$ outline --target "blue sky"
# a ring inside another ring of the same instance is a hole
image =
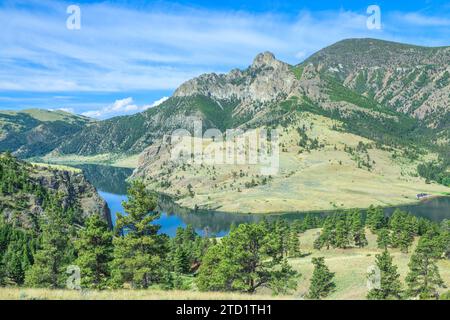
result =
[[[293,64],[298,63],[316,51],[339,40],[354,37],[370,37],[429,46],[450,45],[450,3],[446,1],[349,1],[310,1],[306,0],[284,1],[265,0],[251,1],[213,1],[207,0],[167,2],[163,1],[80,1],[76,2],[50,1],[0,1],[0,109],[16,109],[33,108],[62,109],[102,119],[118,115],[138,112],[155,105],[171,94],[183,82],[204,72],[226,72],[235,67],[246,68],[257,53],[270,50],[280,59]],[[77,4],[81,10],[81,30],[70,30],[66,28],[67,6]],[[369,30],[366,26],[368,5],[380,6],[382,30]]]

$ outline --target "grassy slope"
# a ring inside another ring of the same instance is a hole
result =
[[[51,153],[41,157],[31,158],[30,161],[67,165],[94,164],[103,165],[107,165],[115,167],[131,168],[135,168],[137,166],[139,155],[130,155],[132,156],[109,154],[103,154],[91,156],[71,155],[55,155]]]
[[[65,121],[71,123],[78,120],[80,121],[84,121],[88,122],[93,120],[86,117],[58,110],[57,111],[53,111],[41,109],[25,109],[27,110],[13,111],[8,110],[4,111],[0,111],[0,115],[12,116],[16,116],[20,114],[25,114],[39,121],[46,122],[61,121]]]
[[[397,158],[392,158],[393,151],[378,149],[374,146],[366,151],[374,162],[371,172],[364,168],[358,168],[357,159],[344,150],[346,146],[355,149],[360,142],[374,144],[369,140],[356,135],[333,129],[338,122],[325,117],[304,113],[300,119],[285,130],[279,128],[280,136],[280,172],[267,184],[248,188],[244,184],[252,181],[261,182],[260,169],[256,166],[240,165],[221,165],[209,166],[189,165],[183,170],[180,166],[169,169],[167,164],[168,154],[162,154],[150,167],[150,172],[144,173],[151,187],[172,195],[179,196],[178,204],[192,208],[196,206],[230,212],[257,213],[296,211],[330,210],[338,208],[361,208],[373,205],[389,206],[416,202],[416,194],[423,192],[433,194],[449,192],[449,188],[435,184],[426,184],[424,180],[415,176],[417,162],[404,157],[401,150],[396,150]],[[309,128],[312,122],[313,127],[306,132],[310,139],[318,139],[325,147],[309,152],[305,151],[298,147],[299,136],[296,129],[304,125]],[[196,196],[190,198],[187,187],[191,183]],[[169,188],[161,187],[160,183],[167,180],[172,184]],[[245,177],[233,177],[233,172],[239,173],[241,169]],[[364,159],[368,154],[360,153],[359,157]],[[423,159],[434,158],[431,154],[423,157]]]
[[[290,263],[301,275],[297,290],[289,295],[281,296],[273,296],[266,290],[262,290],[254,295],[230,293],[214,293],[191,291],[165,291],[152,289],[146,290],[89,291],[83,292],[64,290],[34,289],[6,288],[0,288],[0,299],[90,299],[94,300],[109,299],[126,299],[139,300],[160,299],[164,300],[173,299],[188,299],[195,300],[208,299],[212,300],[233,299],[303,299],[308,290],[313,268],[310,258],[321,256],[325,257],[325,261],[330,270],[335,273],[336,291],[328,298],[337,300],[352,299],[365,299],[368,290],[366,284],[366,276],[368,267],[374,265],[375,255],[382,251],[376,248],[376,237],[368,231],[367,234],[369,244],[366,248],[334,249],[320,251],[313,249],[313,242],[319,231],[319,229],[306,231],[300,237],[302,253],[311,253],[303,258],[290,259]],[[408,264],[411,254],[402,253],[396,249],[389,250],[394,258],[394,262],[398,267],[403,285],[404,279],[408,271]],[[441,260],[438,264],[441,276],[447,286],[450,286],[450,260]]]
[[[336,291],[328,298],[333,299],[365,299],[368,290],[366,285],[367,279],[366,280],[367,269],[375,263],[375,255],[383,252],[376,247],[376,236],[367,231],[367,237],[370,244],[364,248],[317,250],[313,249],[313,242],[319,230],[309,230],[300,236],[302,252],[311,252],[312,254],[304,258],[292,259],[291,262],[295,268],[303,274],[299,284],[298,294],[301,295],[307,292],[313,269],[311,262],[311,258],[321,256],[325,257],[325,261],[332,272],[335,272]],[[390,252],[394,259],[394,264],[398,265],[398,270],[403,284],[409,269],[408,266],[411,254],[402,253],[397,249],[389,249]],[[450,260],[441,260],[438,264],[441,276],[448,288],[450,284]],[[415,248],[417,240],[413,245]]]

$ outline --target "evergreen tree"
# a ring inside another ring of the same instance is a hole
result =
[[[31,254],[27,245],[25,236],[20,238],[13,239],[9,245],[7,250],[3,257],[4,274],[7,279],[17,285],[22,285],[25,277],[25,273],[29,268],[31,264],[30,257]]]
[[[423,299],[438,298],[438,293],[437,288],[442,287],[444,283],[439,273],[439,270],[436,264],[436,252],[434,247],[435,243],[428,233],[427,235],[422,236],[417,247],[410,260],[409,267],[410,270],[406,278],[408,289],[407,294],[412,297],[418,297]]]
[[[416,218],[406,212],[396,209],[391,217],[389,221],[389,225],[392,232],[391,235],[391,245],[396,248],[400,248],[404,253],[408,252],[408,249],[412,244],[414,240],[414,236],[418,234],[418,223]]]
[[[353,212],[349,213],[351,217],[351,232],[355,246],[362,248],[368,245],[368,242],[365,233],[365,229],[363,224],[362,215],[360,211],[358,210],[354,210]]]
[[[390,237],[390,233],[388,229],[386,228],[382,228],[377,231],[377,244],[378,248],[382,249],[386,249],[389,247],[391,242]]]
[[[300,257],[301,255],[300,246],[300,242],[298,233],[295,228],[291,228],[291,229],[288,241],[288,247],[289,257]]]
[[[107,223],[101,219],[99,215],[92,215],[86,220],[85,227],[79,233],[79,237],[75,242],[75,246],[78,251],[78,257],[74,263],[81,268],[81,285],[83,288],[102,289],[107,288],[107,282],[110,276],[110,263],[112,259],[112,253],[113,249],[112,242],[112,232],[109,231]]]
[[[314,265],[314,269],[308,294],[308,298],[313,299],[321,299],[326,297],[335,290],[336,286],[333,279],[335,274],[331,272],[325,264],[325,261],[323,257],[316,258],[312,258],[312,262]]]
[[[155,195],[147,191],[144,184],[135,180],[128,191],[128,201],[123,203],[124,210],[128,214],[124,216],[118,213],[116,225],[116,233],[119,235],[113,238],[114,249],[112,267],[113,285],[119,287],[129,282],[134,288],[146,288],[154,283],[159,283],[163,282],[167,268],[166,254],[168,250],[168,241],[167,236],[157,234],[160,226],[152,224],[155,220],[159,218],[160,214],[154,211],[157,204],[157,199]]]
[[[266,224],[263,222],[255,224],[242,224],[238,226],[218,243],[208,248],[199,270],[198,276],[196,280],[198,288],[203,291],[238,291],[252,293],[262,286],[270,288],[276,293],[285,292],[296,287],[296,281],[297,273],[290,267],[282,256],[278,239],[273,240],[278,237],[268,230]]]
[[[373,233],[382,228],[386,227],[386,219],[382,208],[380,207],[375,207],[371,205],[368,209],[367,211],[366,224],[370,229]]]
[[[346,218],[341,215],[339,215],[336,225],[335,234],[335,241],[334,246],[338,248],[344,248],[344,249],[348,247],[350,243],[349,238],[349,229],[346,222]]]
[[[191,265],[190,263],[190,259],[189,255],[184,248],[184,247],[181,246],[176,248],[173,254],[174,254],[174,262],[173,260],[174,265],[174,269],[177,273],[184,274],[189,273]]]
[[[289,252],[289,245],[290,231],[288,223],[283,219],[277,219],[274,224],[273,229],[273,234],[274,240],[275,240],[278,247],[277,251],[280,253],[281,257],[288,256]]]
[[[311,214],[308,213],[305,218],[303,222],[304,228],[306,230],[314,229],[319,227],[319,223],[317,222],[317,218],[315,215]]]
[[[314,248],[319,250],[323,248],[325,246],[328,251],[329,247],[334,245],[335,241],[335,231],[334,229],[335,225],[335,221],[329,216],[324,221],[320,236],[314,241]]]
[[[401,284],[399,278],[400,276],[397,271],[397,267],[392,263],[392,258],[387,250],[386,250],[381,254],[376,255],[376,264],[380,273],[380,282],[378,288],[374,288],[370,290],[367,296],[368,299],[377,300],[401,299]]]
[[[25,279],[25,284],[32,287],[55,288],[62,288],[65,284],[66,276],[66,267],[72,263],[74,259],[74,255],[73,248],[70,241],[70,228],[65,216],[59,199],[55,199],[47,209],[44,215],[44,220],[41,224],[42,228],[41,244],[34,256],[34,265],[26,272]]]

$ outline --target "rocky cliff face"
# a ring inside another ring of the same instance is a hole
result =
[[[298,84],[298,82],[291,70],[291,66],[276,59],[272,53],[268,52],[264,52],[256,56],[251,66],[245,70],[234,69],[229,74],[206,74],[188,81],[179,87],[174,94],[175,97],[183,97],[197,95],[202,95],[211,97],[218,100],[231,99],[236,99],[244,101],[261,101],[263,102],[275,100],[281,96],[285,96],[294,91]]]
[[[20,161],[7,154],[0,154],[0,176],[2,179],[0,190],[0,214],[9,221],[26,228],[31,228],[36,227],[40,216],[45,213],[45,202],[48,196],[59,196],[61,200],[61,206],[65,209],[71,209],[76,215],[74,223],[82,223],[88,217],[92,215],[99,215],[112,227],[110,211],[106,203],[99,195],[95,187],[88,182],[80,171],[74,171],[57,169],[50,167],[39,166]]]
[[[97,213],[106,221],[111,228],[112,224],[110,211],[105,201],[101,198],[92,184],[87,181],[83,173],[79,172],[55,170],[43,169],[45,170],[39,169],[33,176],[36,182],[52,192],[62,194],[62,204],[65,208],[74,207],[79,207],[83,218],[86,218]]]

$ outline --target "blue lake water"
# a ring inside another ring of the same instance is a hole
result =
[[[159,202],[160,206],[161,217],[155,222],[161,226],[160,232],[170,236],[174,236],[178,227],[184,227],[189,224],[192,225],[199,234],[205,236],[223,236],[227,234],[232,224],[236,225],[241,223],[256,222],[262,219],[263,215],[239,214],[235,214],[219,212],[203,211],[195,211],[179,207],[168,198],[162,196]],[[105,200],[110,208],[113,224],[115,224],[117,213],[124,213],[121,203],[126,200],[126,189],[127,187],[126,178],[132,174],[132,169],[117,168],[94,165],[84,165],[79,167],[84,171],[86,176],[97,188],[100,194]],[[444,219],[450,219],[450,197],[443,197],[426,200],[417,205],[398,206],[398,208],[409,212],[414,215],[427,218],[434,221],[441,221]],[[267,219],[275,219],[281,217],[288,220],[303,219],[308,213],[289,213],[281,215],[271,215]],[[385,208],[385,214],[390,215],[396,208]],[[324,212],[322,213],[314,213],[320,215],[327,215],[331,212]]]
[[[175,236],[178,227],[186,227],[189,222],[184,220],[182,216],[177,215],[174,213],[167,213],[163,211],[161,213],[161,217],[153,222],[161,226],[160,233],[164,233],[172,237]],[[100,195],[107,203],[111,211],[111,215],[113,226],[116,222],[116,217],[117,213],[124,214],[124,210],[122,204],[122,202],[127,200],[126,195],[116,194],[111,193],[99,190]],[[203,227],[198,224],[194,225],[198,234],[203,235],[209,234],[207,225],[203,226]],[[214,228],[209,228],[210,229],[216,232],[210,232],[217,236],[223,236],[227,233],[229,228],[225,226],[225,228],[217,230]]]

